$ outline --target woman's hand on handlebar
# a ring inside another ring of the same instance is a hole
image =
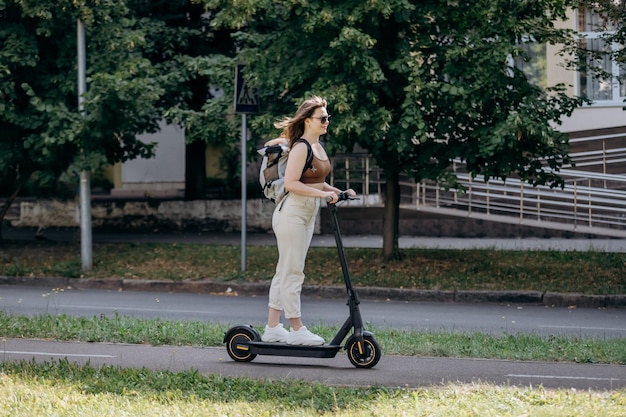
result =
[[[331,192],[327,194],[325,199],[327,203],[332,204],[334,204],[340,201],[351,200],[356,199],[356,193],[353,189],[350,189],[343,191],[338,194]]]

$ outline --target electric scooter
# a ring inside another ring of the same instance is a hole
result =
[[[330,343],[317,346],[304,346],[273,342],[262,342],[258,331],[251,325],[238,325],[225,332],[224,340],[229,356],[236,362],[249,362],[255,359],[257,355],[265,355],[320,358],[333,358],[343,346],[351,363],[358,368],[372,368],[378,363],[382,355],[381,348],[371,332],[365,330],[363,324],[359,306],[360,302],[357,294],[352,285],[338,222],[336,204],[328,204],[331,215],[336,244],[348,298],[347,303],[349,310],[349,316],[339,330]],[[339,196],[338,202],[353,199],[347,193],[343,192]],[[343,341],[349,336],[347,342],[342,346]]]

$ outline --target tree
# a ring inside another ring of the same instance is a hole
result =
[[[0,223],[23,185],[28,181],[46,185],[54,184],[62,173],[72,170],[91,170],[138,157],[152,157],[154,145],[137,140],[137,134],[156,131],[162,119],[181,124],[186,130],[188,163],[187,182],[188,198],[201,198],[204,193],[204,145],[208,142],[227,146],[238,141],[236,123],[228,118],[232,103],[233,77],[233,46],[228,30],[210,31],[210,15],[192,1],[175,1],[111,0],[104,2],[39,0],[35,2],[8,1],[0,2],[0,145],[0,193],[10,196],[0,211]],[[76,19],[81,19],[86,25],[88,89],[83,98],[84,116],[79,113],[77,92]]]
[[[54,183],[67,168],[94,170],[106,163],[111,164],[140,156],[149,157],[152,153],[152,145],[138,141],[135,135],[156,130],[159,113],[154,109],[163,92],[148,61],[136,52],[135,46],[142,41],[142,34],[132,29],[133,20],[126,17],[127,9],[123,1],[98,2],[91,6],[85,2],[40,0],[36,2],[7,1],[0,3],[0,132],[0,181],[9,196],[0,211],[0,222],[23,185],[30,180],[41,183]],[[76,24],[78,18],[86,24],[88,41],[87,56],[87,75],[89,79],[89,90],[84,99],[85,118],[78,111],[76,48]]]
[[[565,18],[569,2],[560,0],[524,1],[493,0],[469,1],[348,0],[339,2],[281,0],[277,1],[253,0],[243,1],[205,0],[208,9],[217,11],[214,23],[240,31],[235,35],[240,47],[239,59],[247,63],[249,80],[257,86],[264,113],[251,121],[253,132],[268,136],[273,120],[286,114],[292,114],[298,101],[312,93],[327,97],[333,118],[327,143],[329,150],[350,149],[357,144],[370,151],[385,174],[386,184],[383,255],[387,260],[398,256],[399,177],[403,172],[418,180],[431,179],[455,187],[456,179],[448,170],[454,159],[464,160],[471,175],[505,179],[513,174],[533,184],[561,185],[558,168],[569,161],[567,138],[553,128],[562,116],[569,115],[583,101],[565,94],[565,85],[552,86],[545,90],[531,83],[525,74],[510,64],[513,58],[530,60],[521,46],[530,42],[572,44],[573,32],[555,28],[554,20]]]
[[[137,20],[146,40],[139,48],[143,57],[149,61],[162,81],[162,86],[166,92],[160,105],[163,110],[160,114],[170,121],[184,126],[186,141],[186,199],[204,199],[206,174],[205,147],[207,143],[219,146],[227,151],[238,142],[237,123],[232,117],[232,102],[234,83],[234,66],[235,46],[228,29],[213,28],[211,24],[212,13],[205,13],[203,6],[197,2],[186,0],[161,0],[155,1],[129,0],[128,4]]]

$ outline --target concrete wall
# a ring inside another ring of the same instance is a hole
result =
[[[117,230],[192,230],[226,232],[240,231],[241,205],[239,200],[201,200],[193,201],[171,200],[147,200],[143,201],[121,200],[93,200],[92,205],[92,227],[96,229]],[[6,218],[13,227],[79,227],[79,206],[75,201],[65,202],[54,200],[31,200],[15,202],[16,206]],[[271,230],[271,220],[274,204],[266,200],[248,200],[246,222],[248,231],[258,232]]]

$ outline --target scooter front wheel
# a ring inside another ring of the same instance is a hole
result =
[[[364,335],[363,340],[363,346],[359,346],[357,339],[353,336],[349,339],[346,345],[347,354],[350,361],[356,368],[372,368],[378,363],[382,355],[381,349],[378,343],[372,335]]]
[[[257,355],[251,353],[247,343],[256,340],[258,335],[253,330],[243,326],[239,326],[230,330],[225,336],[224,341],[229,355],[234,361],[241,362],[251,362]]]

